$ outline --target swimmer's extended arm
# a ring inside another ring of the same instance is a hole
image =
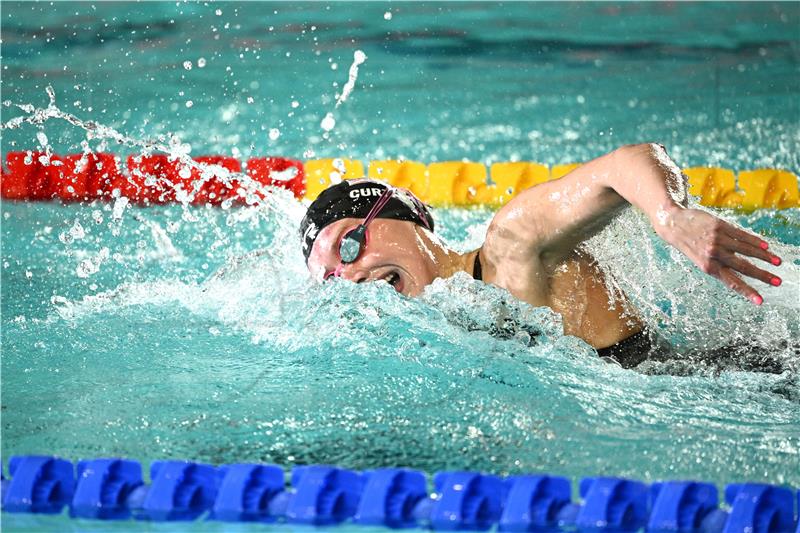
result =
[[[766,250],[766,242],[704,211],[687,207],[688,194],[684,176],[662,146],[654,143],[625,146],[585,164],[558,180],[550,181],[522,192],[497,213],[490,227],[490,233],[514,244],[517,249],[540,259],[545,266],[554,265],[574,253],[576,247],[608,224],[619,210],[632,203],[646,214],[660,237],[682,252],[703,271],[719,279],[730,288],[759,305],[763,300],[759,293],[741,279],[740,274],[774,285],[780,283],[780,279],[740,256],[756,258],[778,265],[781,260]]]

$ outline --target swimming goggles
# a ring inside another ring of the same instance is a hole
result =
[[[391,198],[394,192],[392,188],[387,188],[381,195],[367,214],[363,222],[353,229],[345,233],[342,237],[339,242],[338,250],[340,262],[339,266],[333,271],[329,271],[324,275],[324,279],[328,279],[332,276],[339,277],[344,264],[349,264],[355,262],[359,257],[366,246],[367,240],[367,226],[374,220]]]

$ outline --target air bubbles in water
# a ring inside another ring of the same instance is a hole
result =
[[[183,64],[184,69],[189,70],[191,70],[193,66],[191,61],[187,60],[188,61],[184,61]]]
[[[383,16],[386,21],[387,19],[387,21],[392,19],[392,13],[388,11],[386,12],[385,12]]]
[[[202,57],[197,60],[197,64],[198,68],[204,68],[206,65],[206,59]]]
[[[275,128],[273,128],[269,130],[269,139],[274,141],[278,139],[281,133],[279,129]]]

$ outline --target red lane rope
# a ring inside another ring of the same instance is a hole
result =
[[[62,156],[52,154],[48,157],[44,152],[19,151],[7,153],[0,183],[2,198],[18,200],[44,200],[59,199],[65,202],[75,202],[113,199],[115,190],[133,202],[144,205],[177,202],[176,189],[194,193],[192,203],[198,205],[218,205],[227,200],[244,203],[244,192],[234,178],[226,183],[217,168],[209,167],[204,171],[184,165],[178,161],[170,161],[167,155],[128,156],[124,171],[120,157],[109,153],[73,154]],[[299,199],[305,194],[305,173],[302,161],[281,157],[257,157],[246,160],[246,174],[260,184],[288,189]],[[221,156],[202,156],[193,158],[196,162],[221,167],[233,173],[242,173],[242,163],[233,157]],[[292,167],[296,170],[293,177],[283,179]],[[200,189],[195,191],[195,182]]]

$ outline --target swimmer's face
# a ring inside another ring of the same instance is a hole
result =
[[[391,284],[397,291],[409,296],[416,296],[437,277],[437,267],[434,257],[427,244],[427,239],[422,238],[422,228],[412,222],[377,218],[370,223],[367,230],[367,241],[355,263],[344,263],[340,271],[342,278],[358,283],[368,281],[384,280]],[[359,225],[364,219],[346,218],[335,222],[323,228],[316,239],[308,263],[309,270],[316,279],[324,279],[326,275],[336,270],[340,263],[338,250],[341,237]]]

